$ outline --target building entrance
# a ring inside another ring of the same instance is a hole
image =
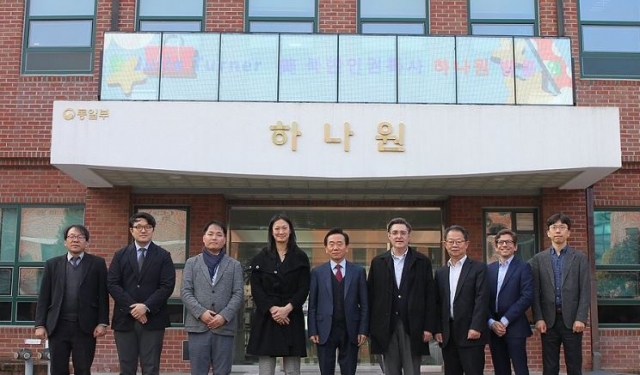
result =
[[[440,208],[422,209],[391,209],[377,208],[373,209],[353,208],[253,208],[235,207],[230,210],[230,224],[229,247],[231,256],[239,260],[245,268],[253,257],[265,246],[268,240],[268,223],[275,214],[284,213],[292,220],[296,234],[298,245],[309,257],[312,268],[330,260],[324,250],[323,239],[328,230],[335,227],[343,228],[350,238],[350,250],[347,256],[348,260],[364,267],[368,271],[372,258],[388,250],[386,225],[393,217],[403,217],[412,224],[411,246],[431,258],[434,270],[443,264],[443,251],[440,245],[442,228],[442,217]],[[247,274],[245,278],[245,307],[239,322],[234,364],[257,364],[257,358],[247,355],[245,350],[249,337],[251,317],[254,308]],[[377,365],[379,359],[369,351],[369,343],[360,348],[360,365]],[[423,360],[423,365],[441,365],[440,349],[433,343],[430,356]],[[307,351],[308,357],[303,359],[304,364],[317,364],[316,350],[309,341]],[[303,308],[307,315],[307,303]]]

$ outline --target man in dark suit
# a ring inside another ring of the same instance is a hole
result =
[[[527,319],[526,312],[533,302],[533,284],[531,266],[526,262],[515,256],[517,249],[517,235],[509,229],[502,229],[495,235],[495,245],[498,261],[492,263],[487,266],[487,281],[490,292],[489,315],[488,325],[491,330],[489,341],[495,375],[510,375],[512,363],[516,375],[528,375],[526,343],[527,338],[532,335],[531,328]]]
[[[482,375],[484,368],[485,360],[484,347],[488,340],[487,314],[489,307],[489,292],[486,282],[486,267],[484,263],[475,261],[468,257],[466,253],[469,242],[469,233],[463,226],[453,225],[444,230],[444,245],[450,258],[446,267],[439,268],[436,274],[436,296],[438,323],[435,338],[442,348],[445,371],[445,375]]]
[[[112,323],[119,360],[121,375],[136,375],[139,360],[143,375],[158,375],[165,328],[170,325],[169,315],[167,309],[167,301],[175,287],[175,269],[169,252],[153,243],[152,238],[156,223],[155,218],[148,213],[140,212],[129,218],[129,230],[135,242],[117,251],[110,265],[108,273],[108,290],[115,302]]]
[[[421,355],[429,355],[429,342],[436,326],[435,315],[435,296],[431,261],[424,255],[409,246],[411,226],[404,218],[394,218],[387,225],[388,238],[391,245],[390,250],[372,259],[368,277],[368,285],[370,316],[370,347],[372,354],[383,354],[384,372],[388,375],[413,375],[420,374]]]
[[[554,214],[546,222],[548,230],[547,234],[552,243],[551,248],[535,255],[530,262],[532,267],[534,291],[533,311],[537,329],[541,334],[543,354],[543,375],[557,375],[560,370],[559,360],[561,343],[564,348],[567,375],[582,375],[582,337],[586,326],[590,302],[590,270],[586,255],[568,246],[571,226],[571,219],[565,214]]]
[[[359,347],[364,343],[368,335],[369,327],[369,316],[366,277],[364,268],[346,260],[346,255],[349,249],[349,236],[339,228],[333,228],[324,236],[324,247],[331,260],[313,269],[311,276],[309,303],[308,332],[311,342],[317,345],[320,371],[322,375],[331,375],[335,374],[336,350],[338,350],[338,360],[342,375],[355,375],[356,371]]]
[[[71,353],[75,375],[90,375],[96,347],[96,338],[104,336],[108,325],[109,305],[106,282],[107,278],[107,267],[104,259],[85,252],[89,239],[89,231],[83,225],[72,225],[64,231],[64,245],[69,252],[64,255],[46,261],[38,299],[35,322],[36,326],[35,334],[37,338],[49,340],[51,359],[51,373],[57,375],[69,375],[69,360]]]

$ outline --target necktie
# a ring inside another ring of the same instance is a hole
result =
[[[138,251],[138,262],[139,270],[141,270],[145,259],[146,251],[148,249],[144,248],[140,248]]]
[[[338,265],[335,266],[336,270],[336,272],[335,276],[339,284],[342,281],[343,277],[341,270],[342,266],[338,264]]]
[[[71,261],[71,265],[75,268],[79,265],[80,257],[79,257],[75,256],[77,257],[72,257]]]

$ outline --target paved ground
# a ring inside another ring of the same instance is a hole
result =
[[[257,366],[234,366],[232,374],[258,375]],[[381,375],[382,373],[379,369],[374,366],[362,366],[358,368],[357,375]],[[582,374],[585,375],[632,375],[634,374],[604,371],[589,371]],[[313,374],[319,374],[318,368],[311,366],[304,366],[302,369],[302,374],[308,375]],[[440,375],[443,373],[433,368],[423,368],[422,375]],[[162,373],[162,375],[187,375],[189,374],[175,373]],[[93,373],[96,375],[112,375],[114,374],[100,373]],[[540,372],[532,372],[531,375],[540,375]],[[282,372],[276,372],[276,375],[285,374]],[[339,374],[338,370],[337,374]]]

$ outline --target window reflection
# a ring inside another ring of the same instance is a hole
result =
[[[0,261],[5,262],[15,262],[16,247],[17,249],[16,242],[18,227],[18,210],[14,208],[0,208],[0,227],[1,231],[0,236]]]
[[[516,233],[518,240],[518,247],[515,256],[527,261],[531,259],[540,249],[538,247],[538,233],[536,223],[536,212],[532,210],[523,210],[521,211],[485,211],[484,215],[485,217],[484,223],[485,229],[485,262],[490,263],[497,260],[495,248],[495,236],[501,229],[510,229]]]
[[[594,214],[594,234],[596,273],[596,290],[598,301],[599,323],[624,324],[640,324],[640,212],[631,210],[618,211],[598,210]]]
[[[19,254],[19,262],[43,262],[53,257],[67,253],[64,246],[63,232],[69,225],[84,222],[84,209],[80,207],[69,208],[61,207],[26,207],[21,209],[21,220]]]
[[[21,267],[19,273],[19,295],[28,295],[37,296],[40,290],[40,286],[44,270],[42,267]]]
[[[636,272],[614,271],[596,271],[597,291],[597,296],[600,298],[636,298],[640,299],[639,287],[640,271]]]
[[[162,247],[171,253],[172,261],[176,264],[185,264],[187,257],[187,242],[188,210],[185,208],[159,208],[137,207],[137,212],[147,212],[153,216],[156,220],[156,227],[154,231],[153,242]]]
[[[12,285],[13,285],[12,281],[13,269],[8,267],[6,268],[0,268],[0,295],[4,296],[8,296],[12,294]]]
[[[175,287],[173,292],[170,298],[180,298],[180,292],[182,283],[183,273],[183,269],[177,269],[175,270],[176,278]]]

